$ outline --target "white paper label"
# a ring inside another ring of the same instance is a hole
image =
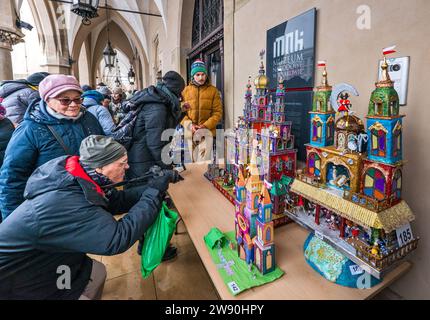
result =
[[[235,284],[237,283],[233,281],[233,282],[228,283],[228,286],[232,292],[232,293],[236,294],[234,293],[239,293],[241,291],[237,284]]]
[[[350,268],[351,275],[358,275],[364,273],[364,271],[360,266],[356,265],[351,265]]]
[[[401,247],[413,240],[413,236],[410,224],[407,224],[396,230],[397,238],[399,246]]]
[[[316,235],[319,239],[324,240],[324,235],[320,232],[315,230],[315,237]]]

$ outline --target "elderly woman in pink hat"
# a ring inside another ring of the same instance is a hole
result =
[[[91,135],[103,135],[103,131],[96,118],[82,107],[81,86],[73,76],[59,75],[49,75],[39,85],[39,91],[41,99],[32,100],[23,121],[14,133],[6,150],[3,167],[0,172],[0,210],[4,221],[25,199],[25,188],[27,180],[36,168],[55,158],[68,155],[79,155],[79,148],[83,139]]]

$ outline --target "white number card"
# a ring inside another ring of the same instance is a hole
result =
[[[324,236],[323,233],[319,232],[320,231],[315,230],[315,236],[319,238],[320,240],[324,240]]]
[[[405,245],[411,241],[413,240],[413,236],[410,224],[407,224],[396,230],[397,237],[398,243],[400,247]]]
[[[360,266],[356,265],[351,265],[350,268],[351,275],[358,275],[364,273],[364,271]]]
[[[228,287],[229,287],[233,294],[235,294],[241,291],[239,287],[236,283],[236,282],[233,281],[233,282],[228,283]]]

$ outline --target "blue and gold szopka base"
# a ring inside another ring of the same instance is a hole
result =
[[[354,263],[325,242],[311,233],[306,240],[304,244],[304,254],[306,262],[316,271],[322,276],[328,280],[339,285],[352,288],[367,289],[379,284],[382,281],[365,272]]]

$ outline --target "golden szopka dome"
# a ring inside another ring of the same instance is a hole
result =
[[[254,81],[254,86],[255,84],[256,89],[265,89],[268,87],[269,81],[269,80],[265,74],[265,69],[263,61],[261,63],[259,75]]]

